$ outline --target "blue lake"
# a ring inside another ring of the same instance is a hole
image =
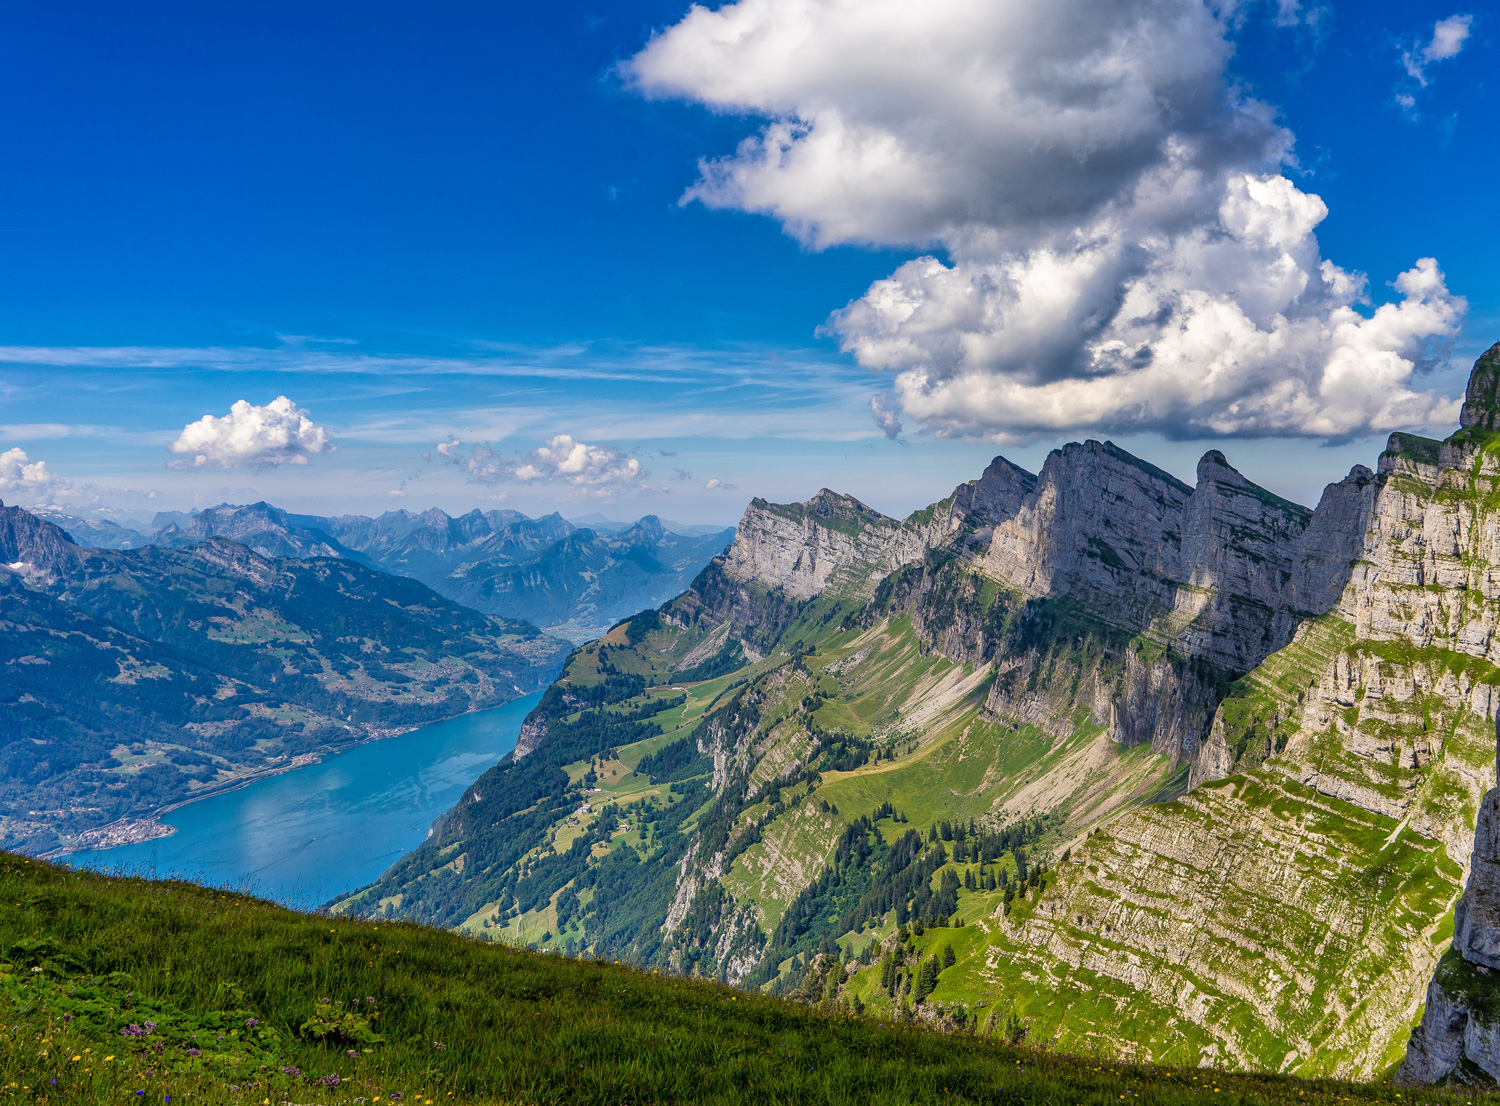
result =
[[[401,736],[374,741],[326,758],[320,763],[255,782],[242,789],[187,804],[160,819],[177,830],[173,835],[148,842],[71,855],[65,861],[75,866],[159,877],[171,876],[245,891],[306,909],[376,879],[389,865],[423,841],[432,822],[455,803],[465,788],[514,748],[523,719],[541,697],[538,693],[500,707],[421,727]]]

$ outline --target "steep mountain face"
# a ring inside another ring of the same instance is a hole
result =
[[[447,598],[494,616],[533,622],[560,636],[582,641],[598,635],[620,619],[679,594],[695,575],[733,539],[733,528],[705,534],[666,529],[653,515],[612,532],[578,529],[555,513],[534,520],[514,511],[471,512],[455,518],[439,510],[386,512],[377,518],[358,516],[325,517],[292,514],[263,503],[244,506],[223,505],[192,514],[158,513],[152,533],[140,541],[182,548],[216,537],[230,539],[267,556],[286,558],[344,557],[385,572],[417,579]]]
[[[349,561],[271,559],[217,536],[182,550],[160,547],[121,552],[80,547],[57,527],[21,509],[0,507],[0,748],[0,842],[37,851],[68,846],[80,834],[291,762],[293,758],[514,699],[550,680],[566,647],[527,624],[492,619],[442,599],[417,582],[386,575]]]
[[[1394,434],[1374,471],[1359,465],[1310,511],[1258,488],[1211,450],[1190,487],[1105,442],[1058,449],[1034,477],[1001,460],[946,499],[900,522],[827,490],[801,505],[751,504],[732,547],[678,598],[580,649],[529,720],[516,754],[481,778],[424,845],[339,909],[410,915],[471,932],[661,965],[906,1017],[1016,1027],[1070,1049],[1314,1073],[1373,1075],[1394,1070],[1429,995],[1406,1075],[1426,1079],[1451,1069],[1500,1071],[1487,971],[1500,965],[1495,799],[1480,801],[1495,782],[1500,603],[1500,345],[1476,364],[1459,432],[1443,442]],[[1473,852],[1456,948],[1439,964]]]

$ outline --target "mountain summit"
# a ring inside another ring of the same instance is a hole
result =
[[[1210,449],[1191,486],[1109,442],[1076,442],[1053,452],[1034,475],[998,457],[980,477],[900,521],[827,489],[801,504],[750,503],[731,546],[674,601],[630,619],[576,652],[527,722],[515,754],[481,777],[420,848],[334,909],[383,916],[399,900],[402,914],[470,932],[701,974],[831,1005],[970,1028],[987,1023],[1071,1048],[1177,1063],[1372,1077],[1401,1062],[1425,992],[1434,987],[1406,1073],[1436,1079],[1464,1060],[1500,1074],[1500,1050],[1490,1050],[1480,969],[1495,959],[1492,837],[1500,674],[1490,650],[1500,624],[1500,532],[1488,520],[1500,487],[1500,434],[1493,427],[1499,349],[1476,364],[1463,429],[1445,441],[1394,433],[1375,467],[1356,466],[1309,510],[1259,487]],[[1455,952],[1438,959],[1473,854]]]

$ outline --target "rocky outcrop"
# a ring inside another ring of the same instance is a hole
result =
[[[1468,883],[1455,911],[1455,930],[1451,948],[1441,961],[1429,985],[1422,1019],[1413,1031],[1398,1078],[1406,1083],[1433,1083],[1463,1072],[1468,1065],[1500,1080],[1500,977],[1491,974],[1500,970],[1500,788],[1489,791],[1480,806]],[[1500,722],[1497,722],[1497,747],[1500,747]]]
[[[45,573],[66,570],[79,558],[79,549],[69,536],[59,527],[38,517],[19,507],[7,507],[0,501],[0,565],[29,566],[32,570]]]
[[[1500,343],[1496,343],[1477,360],[1470,377],[1466,390],[1465,401],[1461,409],[1460,426],[1465,429],[1488,432],[1500,431]]]
[[[951,543],[959,535],[994,526],[1013,517],[1036,487],[1037,477],[1002,457],[996,456],[979,479],[960,485],[949,497],[898,522],[851,497],[825,489],[803,504],[771,504],[757,497],[747,508],[723,564],[725,574],[733,580],[779,591],[798,601],[831,592],[868,598],[880,580],[898,567],[919,562],[929,551]]]
[[[545,737],[547,718],[534,712],[523,721],[513,753],[514,759],[519,760],[535,751]]]
[[[747,507],[723,566],[727,576],[742,582],[752,582],[803,601],[831,589],[861,590],[872,583],[871,577],[893,568],[895,538],[901,524],[852,498],[824,489],[804,504],[774,505],[757,498]]]
[[[1337,603],[1364,548],[1364,540],[1377,488],[1376,474],[1363,465],[1355,465],[1345,479],[1327,486],[1307,526],[1298,540],[1292,566],[1290,606],[1305,612],[1320,613],[1330,610]],[[1401,436],[1392,435],[1393,442]]]
[[[1034,491],[1011,519],[996,526],[985,548],[973,558],[977,570],[1032,597],[1072,595],[1110,624],[1134,634],[1143,634],[1190,657],[1203,658],[1230,674],[1240,674],[1289,641],[1303,618],[1324,611],[1338,596],[1358,554],[1358,540],[1339,542],[1331,533],[1349,520],[1351,489],[1359,490],[1359,474],[1329,489],[1317,513],[1283,499],[1242,477],[1216,449],[1203,455],[1193,488],[1107,442],[1069,445],[1049,456]]]
[[[1374,492],[1375,475],[1362,466],[1326,490],[1316,512],[1287,501],[1244,478],[1217,449],[1203,455],[1193,487],[1106,441],[1071,444],[1050,454],[1038,477],[998,457],[978,480],[962,485],[946,499],[898,523],[854,499],[824,490],[803,505],[750,504],[722,567],[724,579],[801,601],[828,593],[898,602],[936,651],[961,663],[988,663],[1008,653],[990,702],[997,714],[1071,732],[1073,712],[1081,705],[1122,744],[1148,743],[1179,761],[1197,758],[1225,685],[1289,643],[1302,622],[1336,604],[1359,558]],[[1034,677],[1054,664],[1032,639],[1018,648],[979,600],[980,587],[955,580],[962,576],[996,582],[1019,603],[1067,600],[1102,632],[1093,663],[1071,658],[1068,703]],[[915,577],[909,572],[892,586],[890,573],[923,564],[937,550],[945,559]],[[737,624],[753,605],[748,591],[724,615]]]

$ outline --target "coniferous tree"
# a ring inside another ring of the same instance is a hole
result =
[[[915,988],[914,1001],[920,1004],[936,988],[938,969],[936,958],[928,955],[923,961],[919,970],[917,983]]]
[[[840,984],[844,976],[844,970],[838,961],[834,960],[829,970],[823,996],[824,1005],[832,1005],[837,1002]]]
[[[956,963],[956,955],[950,945],[945,945],[942,954],[942,968],[945,969],[952,966]]]

